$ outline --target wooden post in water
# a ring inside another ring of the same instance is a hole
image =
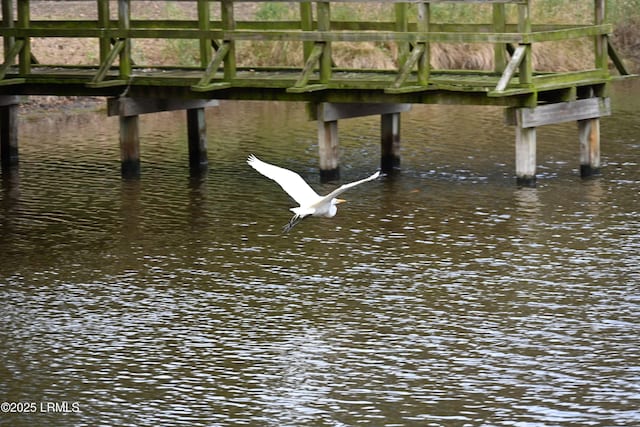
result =
[[[400,115],[399,111],[394,113],[384,114],[381,115],[381,172],[388,174],[393,174],[399,172],[401,158],[400,157]]]
[[[140,150],[139,127],[139,115],[119,115],[120,131],[121,172],[122,178],[127,179],[138,178],[140,175]]]
[[[338,120],[325,121],[323,120],[318,120],[318,136],[319,152],[320,174],[321,182],[326,182],[338,180],[340,178],[339,159],[338,124]]]
[[[400,113],[410,110],[411,104],[358,103],[322,103],[318,104],[311,104],[310,119],[318,121],[318,133],[320,164],[320,177],[323,182],[340,179],[339,163],[338,120],[375,115],[381,115],[381,168],[383,172],[390,174],[399,171],[400,161]]]
[[[108,99],[107,106],[107,112],[109,116],[118,116],[120,123],[120,141],[122,172],[123,178],[137,178],[140,174],[140,158],[139,115],[165,111],[186,110],[188,130],[189,158],[190,169],[193,175],[198,175],[206,170],[208,161],[207,156],[205,108],[219,105],[217,100],[183,99],[139,98],[122,97]]]
[[[205,108],[193,108],[187,110],[188,143],[189,153],[189,162],[190,172],[192,176],[197,176],[206,171],[208,166],[207,147],[206,133]]]
[[[536,184],[536,127],[524,127],[520,124],[516,124],[516,173],[517,185],[525,187],[534,187]]]
[[[0,98],[0,161],[3,174],[7,172],[18,165],[19,160],[18,151],[18,97],[14,96],[4,96]]]
[[[590,118],[592,119],[578,120],[578,127],[580,146],[580,170],[582,178],[600,174],[600,118]]]

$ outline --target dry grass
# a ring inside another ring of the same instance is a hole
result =
[[[618,48],[619,52],[625,59],[626,64],[632,73],[640,73],[640,16],[635,16],[616,25],[612,39],[613,45]]]

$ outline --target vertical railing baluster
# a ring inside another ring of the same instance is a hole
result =
[[[595,67],[600,70],[607,71],[608,67],[607,44],[607,38],[606,34],[595,36]],[[595,0],[594,9],[594,21],[595,25],[603,25],[606,21],[606,7],[605,0]]]
[[[236,73],[236,44],[234,40],[226,40],[225,38],[224,42],[229,43],[229,51],[226,56],[224,62],[224,79],[228,81],[235,77]],[[221,15],[223,31],[231,31],[235,30],[234,4],[232,0],[221,0]]]
[[[519,74],[520,84],[531,84],[533,75],[532,48],[531,43],[525,43],[524,45],[526,49],[524,57],[520,65]],[[531,0],[526,0],[526,2],[518,5],[518,32],[522,34],[527,34],[531,32],[531,25],[530,4]]]
[[[119,30],[124,36],[125,44],[120,54],[120,78],[126,80],[130,78],[132,70],[131,55],[131,40],[128,36],[128,31],[130,28],[130,0],[118,0],[118,14]]]
[[[320,83],[327,83],[331,80],[332,70],[331,45],[329,41],[325,41],[322,55],[320,59]],[[318,31],[330,31],[331,27],[330,1],[318,1],[316,5],[317,9]]]
[[[98,25],[100,29],[104,30],[108,30],[110,26],[110,19],[109,0],[98,0],[97,3],[98,21]],[[111,41],[110,37],[106,31],[100,38],[99,43],[99,55],[101,64],[106,60],[111,48]]]
[[[23,37],[24,43],[19,55],[19,74],[24,75],[29,74],[31,70],[31,45],[29,36]],[[17,0],[17,26],[22,29],[27,29],[30,25],[30,4],[29,0]]]
[[[210,31],[210,15],[209,0],[198,0],[197,6],[198,10],[198,20],[199,30],[204,31]],[[211,39],[208,37],[202,37],[200,40],[200,63],[203,68],[206,68],[212,57],[212,48]]]
[[[13,0],[2,0],[2,15],[3,27],[8,28],[14,28],[13,7]],[[3,41],[5,56],[7,52],[9,52],[14,45],[16,39],[12,36],[4,36]],[[11,61],[10,65],[13,65],[14,61],[13,58],[6,58]]]
[[[300,2],[300,9],[301,29],[304,31],[313,31],[313,17],[312,6],[310,2]],[[306,61],[310,55],[314,45],[313,41],[303,41],[303,53],[304,61]]]
[[[395,3],[395,31],[398,32],[404,33],[408,32],[408,3]],[[409,52],[409,42],[398,42],[397,62],[398,68],[402,68],[402,67],[408,58]]]
[[[430,72],[430,42],[423,42],[424,48],[423,53],[418,61],[418,84],[420,85],[427,86]],[[418,4],[418,22],[417,24],[419,33],[428,33],[430,30],[430,4],[427,2],[422,2]]]
[[[493,4],[493,32],[501,34],[506,32],[506,25],[505,4]],[[505,45],[502,43],[496,43],[494,46],[494,71],[501,74],[505,69],[507,61]]]

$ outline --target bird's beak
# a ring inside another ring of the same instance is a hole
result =
[[[339,204],[347,202],[347,200],[343,199],[336,199],[336,204]]]

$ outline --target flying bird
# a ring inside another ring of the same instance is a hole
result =
[[[300,205],[290,209],[294,214],[290,221],[282,228],[285,233],[289,231],[302,220],[308,216],[329,217],[335,216],[337,212],[337,205],[346,201],[337,197],[342,193],[362,183],[373,180],[379,177],[380,173],[379,171],[364,179],[343,185],[325,196],[318,195],[303,179],[300,175],[293,171],[264,162],[259,159],[254,155],[250,155],[247,160],[248,164],[261,174],[275,181],[290,196]]]

